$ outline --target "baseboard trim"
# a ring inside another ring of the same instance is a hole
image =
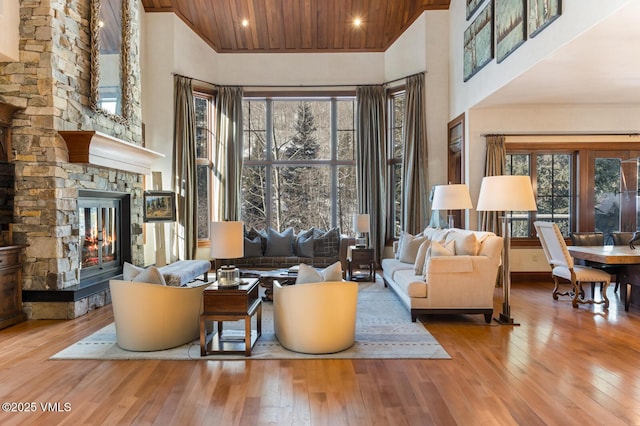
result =
[[[511,282],[524,282],[541,281],[545,281],[552,282],[552,280],[550,272],[511,272]]]

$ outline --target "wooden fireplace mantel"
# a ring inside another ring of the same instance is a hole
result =
[[[165,155],[96,131],[58,131],[66,142],[69,154],[69,163],[83,163],[106,167],[124,171],[147,175],[151,173],[151,166],[153,161]]]

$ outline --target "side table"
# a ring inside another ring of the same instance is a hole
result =
[[[359,248],[355,246],[349,246],[347,256],[348,276],[348,280],[353,281],[375,281],[374,253],[374,249],[364,248]],[[365,265],[368,267],[368,273],[354,272],[354,268],[358,269]]]
[[[245,284],[241,284],[237,287],[219,287],[216,282],[206,288],[203,293],[203,312],[200,316],[200,338],[201,356],[226,353],[244,354],[250,357],[252,347],[261,335],[262,301],[259,296],[258,279],[248,279]],[[222,324],[226,321],[237,321],[244,320],[245,328],[243,333],[229,333],[225,335]],[[217,322],[217,331],[207,335],[207,322]],[[252,318],[255,314],[257,320],[256,330],[252,330]]]

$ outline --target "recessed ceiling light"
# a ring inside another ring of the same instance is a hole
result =
[[[359,18],[355,18],[353,21],[354,26],[359,27],[362,25],[362,20]]]
[[[250,22],[246,19],[243,19],[241,23],[243,27],[248,27],[249,23]]]

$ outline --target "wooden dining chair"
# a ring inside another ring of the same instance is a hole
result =
[[[573,246],[604,246],[604,234],[601,232],[574,232],[570,234]],[[620,267],[613,265],[607,265],[596,262],[592,262],[584,260],[577,264],[593,267],[604,271],[615,276],[615,283],[614,292],[617,293],[619,285],[619,277]],[[595,283],[591,283],[591,294],[593,299],[595,292]]]
[[[556,223],[536,221],[534,225],[545,255],[552,269],[552,275],[554,282],[554,287],[552,295],[554,300],[558,300],[558,296],[572,296],[572,307],[577,308],[579,304],[604,304],[605,310],[609,305],[609,301],[606,295],[606,290],[611,278],[607,272],[592,267],[581,265],[575,265],[566,245],[565,241]],[[601,283],[601,300],[596,302],[593,297],[588,300],[584,298],[584,292],[582,288],[582,283]],[[560,279],[570,281],[571,289],[565,293],[558,290]]]
[[[634,232],[611,232],[611,238],[613,245],[618,246],[628,246],[630,242],[634,235]],[[613,292],[617,292],[620,284],[619,280],[620,276],[616,275],[616,284]]]

